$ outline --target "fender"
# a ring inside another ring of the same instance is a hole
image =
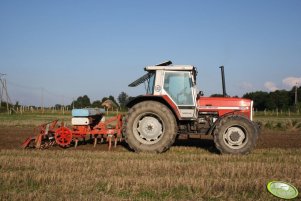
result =
[[[249,120],[253,124],[255,129],[256,129],[257,133],[260,134],[261,132],[261,128],[260,123],[256,122],[253,121],[248,118],[244,115],[238,112],[241,110],[236,110],[231,112],[230,112],[223,115],[218,118],[211,127],[207,133],[208,134],[212,134],[212,133],[216,126],[221,120],[222,119],[228,117],[226,116],[234,115],[241,116]]]
[[[167,95],[161,96],[155,95],[157,96],[151,95],[140,95],[138,96],[126,103],[126,107],[129,108],[131,108],[132,107],[138,103],[145,101],[151,100],[152,101],[156,101],[161,103],[167,106],[173,113],[176,116],[177,120],[181,120],[181,117],[177,107]]]
[[[214,129],[215,129],[216,126],[221,120],[222,119],[228,116],[236,114],[242,116],[244,115],[238,114],[236,113],[240,111],[241,110],[235,110],[230,112],[229,112],[219,117],[214,123],[208,131],[207,134],[212,134]]]

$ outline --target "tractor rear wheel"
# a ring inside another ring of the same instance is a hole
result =
[[[214,131],[214,142],[216,147],[221,153],[230,154],[246,154],[250,152],[255,146],[258,135],[258,130],[253,122],[245,117],[237,115],[231,115],[224,117],[218,122]]]
[[[168,107],[161,103],[154,101],[145,101],[137,104],[132,107],[129,111],[126,118],[125,129],[125,138],[129,146],[134,150],[138,152],[153,152],[160,153],[166,151],[174,143],[177,133],[177,125],[176,120],[174,115]]]

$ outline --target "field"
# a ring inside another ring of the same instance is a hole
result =
[[[266,185],[270,180],[281,180],[293,183],[301,191],[301,129],[299,129],[300,117],[288,118],[257,117],[262,124],[263,129],[258,141],[257,147],[251,154],[243,156],[223,155],[218,154],[210,137],[195,138],[187,140],[179,139],[170,150],[162,154],[133,153],[128,150],[123,142],[118,147],[109,152],[105,144],[99,145],[95,148],[90,144],[82,145],[76,148],[63,149],[58,147],[54,147],[47,150],[22,150],[19,145],[31,134],[34,126],[42,122],[51,120],[55,118],[63,118],[68,122],[69,115],[49,115],[30,114],[21,116],[14,115],[10,116],[0,114],[0,200],[149,200],[279,200],[267,192]]]

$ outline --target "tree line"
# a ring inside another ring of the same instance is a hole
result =
[[[130,96],[126,93],[122,92],[118,95],[117,100],[116,100],[114,96],[111,95],[107,97],[103,97],[102,99],[96,100],[92,102],[88,95],[79,96],[76,100],[72,101],[69,105],[55,104],[54,106],[48,107],[42,107],[45,108],[54,108],[59,110],[69,108],[69,109],[76,108],[86,108],[90,107],[95,108],[101,108],[106,107],[106,105],[102,104],[108,100],[109,100],[112,105],[112,109],[117,109],[122,111],[126,110],[126,103],[132,99],[134,98]],[[10,110],[17,111],[17,108],[21,107],[20,103],[18,101],[14,104],[4,102],[6,101],[1,101],[0,108],[0,113],[7,112],[7,110]],[[26,106],[26,107],[34,109],[42,108],[41,106],[37,106],[31,105],[33,106]]]
[[[130,96],[127,93],[123,92],[122,92],[118,95],[117,100],[116,100],[114,96],[110,95],[109,97],[104,97],[100,100],[96,100],[92,102],[91,102],[90,98],[86,95],[82,96],[80,96],[70,104],[70,107],[73,108],[81,108],[92,107],[101,108],[105,106],[102,104],[108,100],[112,103],[112,107],[117,109],[124,110],[126,109],[126,103],[132,99],[134,98]]]
[[[258,91],[254,92],[247,93],[243,95],[243,98],[248,98],[253,100],[254,102],[254,109],[259,111],[270,110],[290,110],[295,111],[293,110],[301,109],[301,87],[297,87],[297,104],[295,104],[295,100],[296,88],[294,87],[290,90],[278,90],[271,92]]]
[[[290,90],[278,90],[271,92],[257,91],[244,94],[243,97],[244,98],[252,99],[254,102],[254,109],[258,111],[271,110],[290,110],[292,111],[297,110],[301,110],[301,86],[297,88],[297,104],[295,104],[295,100],[296,88],[294,87]],[[126,103],[135,97],[129,96],[126,92],[122,92],[118,95],[117,100],[111,95],[107,97],[104,97],[100,100],[96,100],[91,102],[90,98],[86,95],[80,96],[75,100],[70,103],[70,105],[64,105],[56,104],[54,107],[59,109],[63,107],[74,108],[84,108],[89,107],[104,108],[103,103],[108,100],[113,104],[113,108],[121,110],[126,110]],[[6,102],[1,102],[0,112],[5,112],[7,107]],[[8,103],[8,107],[12,108],[16,108],[20,106],[18,100],[15,105],[9,104]],[[222,96],[221,94],[212,94],[211,97],[217,97]],[[36,106],[30,106],[34,108]]]
[[[297,106],[295,103],[295,96],[296,88],[294,87],[290,90],[278,90],[271,92],[258,91],[246,93],[241,97],[251,99],[254,101],[254,109],[258,111],[271,110],[289,110],[293,111],[297,109],[301,110],[301,87],[297,87]],[[133,97],[128,96],[125,92],[121,92],[117,98],[118,103],[113,96],[105,97],[100,101],[98,100],[91,103],[89,98],[86,95],[82,97],[80,96],[74,103],[75,108],[85,107],[102,107],[102,103],[108,99],[112,101],[116,106],[122,110],[126,110],[126,103],[132,99]],[[215,97],[222,96],[221,94],[212,94],[211,97]],[[239,96],[234,96],[237,97]]]

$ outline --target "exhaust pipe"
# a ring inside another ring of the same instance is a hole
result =
[[[219,68],[221,69],[222,84],[223,93],[223,97],[227,97],[228,96],[226,92],[225,77],[224,70],[224,66],[220,66]]]

